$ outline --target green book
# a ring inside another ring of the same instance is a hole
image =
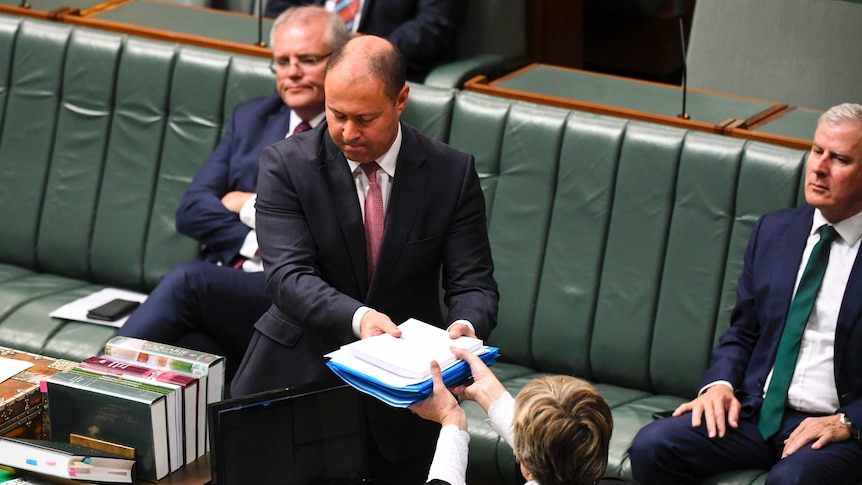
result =
[[[105,381],[118,383],[123,385],[156,392],[165,395],[168,413],[168,435],[170,472],[176,471],[185,463],[184,454],[184,437],[182,400],[176,387],[166,385],[153,381],[138,381],[77,366],[69,370],[70,373],[81,375]]]
[[[53,441],[69,441],[72,433],[135,448],[136,474],[138,478],[154,482],[166,476],[170,471],[168,414],[173,411],[168,409],[167,400],[165,394],[69,372],[60,372],[47,379],[48,408]]]

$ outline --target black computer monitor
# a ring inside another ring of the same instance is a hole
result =
[[[359,391],[341,383],[289,389],[281,389],[225,400],[208,405],[208,415],[212,485],[283,484],[305,484],[350,485],[371,483],[367,469],[366,436]]]

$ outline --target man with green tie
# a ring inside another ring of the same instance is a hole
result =
[[[807,204],[761,217],[752,230],[729,329],[713,350],[711,365],[706,371],[697,398],[678,407],[672,417],[651,423],[639,432],[630,451],[634,478],[642,484],[695,483],[704,477],[725,471],[745,469],[771,469],[766,483],[795,484],[856,484],[862,481],[862,450],[858,426],[862,424],[862,257],[857,257],[862,236],[862,105],[845,103],[829,109],[819,120],[805,170],[804,191]]]

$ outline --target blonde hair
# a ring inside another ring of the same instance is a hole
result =
[[[609,443],[613,427],[612,415],[608,404],[593,386],[583,380],[568,376],[543,376],[535,379],[526,384],[516,398],[513,425],[515,439],[514,450],[516,459],[533,474],[534,479],[543,485],[568,485],[593,484],[604,475],[607,465]]]

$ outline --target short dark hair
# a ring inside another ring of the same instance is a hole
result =
[[[369,75],[380,80],[384,83],[384,92],[394,103],[406,82],[406,62],[400,50],[387,41],[388,49],[376,49],[372,51],[363,53],[368,61],[367,70]],[[335,50],[330,57],[326,67],[326,75],[348,55],[352,55],[350,41]]]

